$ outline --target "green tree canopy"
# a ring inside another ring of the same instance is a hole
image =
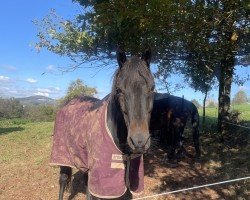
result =
[[[43,48],[58,54],[70,57],[75,64],[72,68],[76,68],[84,62],[94,60],[99,60],[106,61],[106,58],[113,58],[117,45],[121,45],[126,51],[132,55],[138,54],[146,45],[150,45],[154,53],[154,61],[158,63],[157,78],[163,81],[168,81],[168,75],[172,73],[182,73],[189,83],[191,87],[204,93],[210,90],[217,80],[219,84],[219,121],[223,121],[222,116],[228,113],[230,106],[230,99],[231,85],[236,64],[248,65],[250,48],[249,41],[250,36],[249,27],[249,4],[244,0],[185,0],[181,1],[171,0],[146,1],[132,0],[125,1],[119,0],[95,0],[91,1],[87,0],[72,0],[78,3],[83,7],[84,12],[78,15],[75,20],[71,21],[60,18],[53,12],[41,21],[37,22],[39,29],[38,36],[39,40],[36,45],[38,49]]]
[[[227,69],[221,69],[223,61],[227,60],[227,64],[231,60],[237,58],[239,62],[243,56],[249,56],[249,40],[246,39],[249,34],[249,25],[248,16],[249,8],[246,1],[238,0],[230,0],[226,1],[216,0],[198,0],[192,1],[188,0],[182,1],[167,0],[161,1],[124,1],[118,0],[114,1],[106,0],[99,1],[79,0],[72,0],[78,3],[83,7],[84,12],[71,21],[62,19],[54,11],[40,22],[36,21],[39,27],[37,47],[39,49],[44,47],[51,51],[60,55],[69,56],[74,62],[73,68],[76,68],[84,62],[94,60],[103,60],[114,57],[114,52],[118,44],[122,46],[131,54],[136,54],[142,50],[146,45],[150,45],[155,53],[154,58],[158,65],[158,70],[155,76],[163,81],[167,81],[168,74],[174,73],[182,73],[194,89],[202,92],[209,91],[215,83],[215,76],[219,82],[221,78],[221,72]],[[229,67],[229,72],[232,73],[232,67]],[[231,65],[236,64],[231,61]]]
[[[68,102],[74,98],[82,96],[89,96],[93,97],[96,93],[97,95],[97,90],[95,88],[91,87],[88,86],[84,84],[84,83],[81,79],[77,79],[77,80],[71,82],[67,90],[67,94],[66,95],[63,99],[63,103],[67,103]]]

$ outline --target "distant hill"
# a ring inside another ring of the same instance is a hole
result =
[[[51,98],[39,95],[35,95],[37,96],[33,96],[21,98],[17,98],[15,99],[19,100],[22,105],[53,105],[57,102],[56,101],[55,99],[51,99]]]

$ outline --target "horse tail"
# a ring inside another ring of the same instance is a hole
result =
[[[199,135],[200,135],[199,132],[199,115],[197,107],[192,103],[192,108],[193,106],[191,116],[192,130],[193,140],[196,152],[196,157],[199,158],[200,156],[200,152]]]

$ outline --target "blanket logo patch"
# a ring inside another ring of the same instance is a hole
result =
[[[119,163],[111,162],[111,168],[114,169],[125,169],[125,167],[124,163]]]
[[[122,161],[123,160],[123,156],[119,154],[112,154],[112,160],[117,161]]]

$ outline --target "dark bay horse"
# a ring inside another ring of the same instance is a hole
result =
[[[137,57],[132,57],[128,60],[125,53],[118,47],[117,54],[117,59],[119,67],[116,72],[113,79],[113,85],[111,93],[108,97],[100,101],[89,102],[88,104],[91,108],[91,113],[98,113],[101,108],[99,105],[106,104],[105,126],[108,131],[113,142],[123,156],[125,155],[127,159],[132,159],[133,155],[143,155],[150,146],[149,123],[153,106],[154,92],[155,82],[150,70],[151,52],[149,48],[142,54],[141,58]],[[80,138],[75,141],[75,146],[79,147],[80,151],[85,151],[85,143],[89,146],[88,142],[92,139],[87,139],[87,142],[80,143],[79,141],[86,141],[81,135],[81,128],[78,128],[79,123],[84,123],[89,127],[88,123],[95,124],[90,127],[103,127],[103,125],[91,118],[86,122],[80,120],[78,123],[74,123],[65,119],[69,114],[68,120],[72,119],[77,120],[77,116],[82,116],[81,112],[70,109],[70,105],[66,106],[61,114],[65,118],[56,120],[55,127],[68,131],[67,135],[65,140],[72,142],[70,138],[72,130],[76,130],[80,132],[73,135]],[[66,164],[64,165],[54,161],[55,165],[59,165],[61,167],[59,183],[60,185],[59,200],[63,200],[63,194],[66,187],[70,181],[72,173],[72,166],[75,162],[78,169],[77,163],[82,163],[82,157],[78,156],[70,165]],[[102,156],[109,159],[113,159],[113,155],[107,155],[104,150],[109,148],[105,142],[101,143],[104,139],[108,140],[108,136],[99,135],[90,146],[91,150],[87,150],[87,154],[92,151],[96,153],[93,159],[88,161],[88,165],[92,166],[93,161],[98,163]],[[95,177],[88,181],[87,195],[87,199],[110,198],[108,197],[101,197],[92,193],[88,185],[92,182],[98,182],[102,178],[110,175],[103,170],[96,176],[92,175],[97,172],[90,167],[85,171]],[[112,183],[108,183],[109,180],[104,179],[109,185],[104,184],[99,186],[100,190],[104,188],[108,188],[110,184],[117,184],[117,189],[119,189],[119,182],[113,178]],[[125,166],[125,176],[123,178],[127,186],[128,172],[130,172],[127,160],[123,161]],[[116,163],[112,163],[114,168],[122,167],[119,162],[120,157],[115,154]],[[82,109],[81,102],[77,101],[75,105]],[[76,152],[73,147],[69,147],[69,151]],[[112,173],[116,173],[115,170],[105,169]],[[58,141],[55,140],[55,130],[54,133],[54,143]],[[104,148],[98,151],[94,148],[99,148]],[[55,157],[58,158],[57,152],[55,152]],[[70,157],[69,160],[75,159],[74,157]],[[59,149],[63,149],[62,144]],[[56,118],[60,118],[57,114]],[[88,131],[87,134],[92,135]],[[62,140],[60,136],[58,140]],[[131,160],[130,165],[133,164]],[[102,162],[106,163],[106,160]],[[126,187],[131,189],[132,187]]]
[[[196,152],[196,157],[198,158],[200,157],[199,136],[199,116],[198,111],[195,105],[191,102],[182,98],[176,96],[170,95],[164,95],[156,93],[151,118],[150,127],[152,133],[156,130],[160,130],[160,140],[165,143],[170,147],[168,154],[168,159],[173,159],[175,155],[176,147],[180,148],[178,154],[184,153],[183,140],[183,133],[188,119],[191,118],[192,130],[193,140]],[[157,100],[157,96],[161,96],[158,98]]]

